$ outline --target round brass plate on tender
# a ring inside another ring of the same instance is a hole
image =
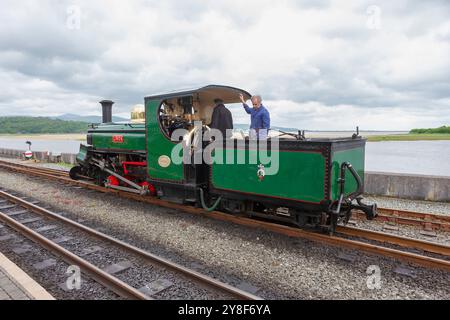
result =
[[[163,155],[158,158],[158,162],[159,166],[164,167],[162,168],[166,168],[171,165],[171,160],[168,156],[164,155]]]

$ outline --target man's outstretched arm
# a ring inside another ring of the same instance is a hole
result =
[[[245,110],[248,114],[251,114],[251,108],[245,103],[243,103],[243,106]]]
[[[251,108],[247,105],[245,100],[243,94],[240,94],[239,96],[245,110],[248,114],[251,114]]]

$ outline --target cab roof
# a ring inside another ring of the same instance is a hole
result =
[[[220,98],[226,103],[236,103],[240,102],[239,94],[243,94],[245,100],[251,99],[251,94],[244,90],[237,88],[229,86],[219,85],[208,85],[198,88],[184,89],[161,94],[157,94],[146,97],[145,100],[146,102],[152,100],[162,100],[181,97],[188,96],[193,96],[195,100],[203,102],[201,103],[213,104],[214,99]]]

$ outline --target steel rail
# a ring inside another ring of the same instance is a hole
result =
[[[387,243],[404,247],[411,248],[419,249],[428,252],[450,257],[450,246],[438,243],[405,237],[382,232],[375,231],[364,229],[356,228],[345,226],[337,226],[336,231],[341,234],[348,236],[353,236],[375,241]]]
[[[28,209],[43,216],[65,223],[65,224],[83,231],[101,240],[108,242],[140,257],[151,263],[160,265],[165,268],[170,269],[215,290],[219,290],[232,295],[240,299],[253,300],[261,300],[261,298],[255,295],[251,294],[205,275],[163,258],[141,249],[137,247],[110,236],[91,228],[67,218],[52,212],[49,210],[38,206],[20,198],[0,190],[0,197],[1,197]]]
[[[59,175],[64,176],[69,176],[69,172],[67,171],[56,169],[49,168],[45,167],[41,167],[26,165],[14,162],[7,161],[3,160],[0,160],[0,164],[11,165],[17,166],[22,168],[34,170],[35,169],[39,170],[39,171],[51,174]]]
[[[450,215],[436,214],[416,212],[395,209],[389,208],[378,208],[378,215],[376,218],[377,221],[392,222],[404,225],[419,226],[427,230],[437,230],[450,231]],[[359,211],[355,211],[355,217],[359,219],[365,219],[365,213]]]
[[[326,235],[263,221],[256,220],[243,217],[235,216],[216,211],[206,212],[202,209],[165,201],[152,197],[141,196],[125,192],[109,189],[81,181],[76,181],[69,178],[57,177],[48,174],[35,172],[30,172],[31,174],[75,185],[102,192],[115,194],[121,197],[159,206],[178,210],[224,221],[232,222],[237,224],[255,228],[260,228],[292,237],[302,238],[339,247],[346,247],[374,254],[385,256],[410,262],[427,267],[437,268],[450,271],[450,262],[446,260],[435,258],[417,254],[363,242]],[[10,169],[21,172],[28,173],[24,170],[7,165]],[[6,166],[1,163],[0,166]]]
[[[55,243],[31,229],[11,218],[6,214],[0,211],[0,220],[10,227],[34,242],[36,242],[64,260],[67,264],[73,264],[78,266],[93,279],[104,286],[110,289],[121,297],[132,299],[146,300],[150,300],[152,299],[119,279],[100,269],[86,260],[74,254],[66,249]]]
[[[379,208],[381,214],[394,218],[409,218],[421,220],[426,221],[430,221],[437,220],[437,221],[450,223],[450,215],[437,214],[423,213],[404,210],[395,209],[391,208]]]

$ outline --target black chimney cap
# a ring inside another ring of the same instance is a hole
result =
[[[111,100],[103,100],[98,103],[103,104],[105,103],[106,104],[114,104],[115,102]]]

